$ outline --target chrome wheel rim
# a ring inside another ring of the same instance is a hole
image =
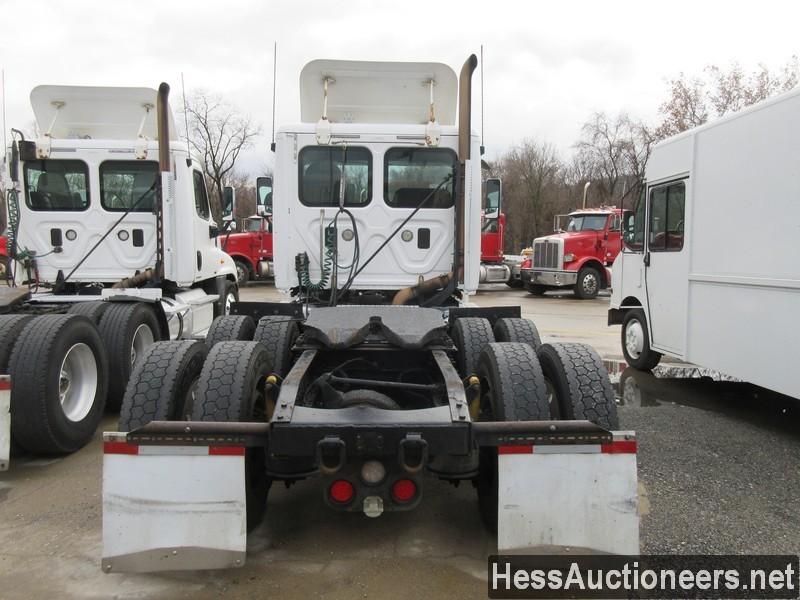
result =
[[[85,418],[94,404],[98,385],[98,371],[96,359],[90,347],[83,343],[78,343],[69,348],[63,359],[59,374],[59,399],[62,410],[67,418],[73,422],[79,422]]]
[[[131,365],[133,365],[139,357],[143,354],[145,350],[155,342],[155,338],[152,330],[148,324],[140,324],[135,331],[131,346]]]
[[[584,277],[583,282],[583,288],[584,292],[588,295],[592,295],[596,293],[598,288],[598,282],[597,277],[592,271]]]
[[[226,297],[225,303],[224,312],[225,315],[229,315],[231,311],[232,305],[236,300],[235,296],[231,293],[229,293]]]
[[[245,268],[241,265],[242,264],[237,262],[236,264],[237,276],[238,280],[240,283],[244,281],[245,273]]]
[[[641,398],[641,391],[637,382],[632,377],[628,377],[623,384],[623,405],[628,406],[639,407],[642,405]]]
[[[631,358],[636,359],[640,356],[644,348],[644,333],[642,325],[638,319],[632,319],[627,324],[625,332],[625,345],[627,353]]]

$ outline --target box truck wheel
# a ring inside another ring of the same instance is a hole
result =
[[[540,335],[533,321],[529,319],[519,318],[501,318],[497,320],[493,329],[494,337],[497,342],[518,342],[530,344],[535,352],[541,344]]]
[[[142,426],[152,421],[167,421],[182,420],[191,410],[199,376],[208,351],[204,343],[198,340],[158,341],[145,350],[135,365],[127,386],[120,410],[119,431],[127,432]]]
[[[451,330],[451,337],[457,348],[456,359],[456,366],[460,375],[465,378],[476,373],[480,354],[487,345],[496,341],[489,319],[474,317],[457,318]]]
[[[582,299],[592,299],[597,297],[599,291],[602,283],[601,275],[594,267],[583,267],[579,271],[574,289],[576,296]]]
[[[254,321],[250,316],[244,315],[225,315],[216,318],[212,323],[205,338],[205,343],[209,348],[213,347],[216,343],[224,341],[252,341],[256,326]]]
[[[634,368],[647,371],[653,369],[659,362],[662,355],[652,350],[650,346],[649,334],[645,315],[643,309],[631,309],[624,315],[621,331],[621,342],[623,353],[627,363]]]
[[[226,422],[265,422],[266,418],[265,380],[272,370],[268,352],[264,345],[258,342],[232,341],[218,343],[210,350],[198,380],[191,420]],[[271,482],[266,473],[266,454],[264,448],[256,447],[246,449],[245,470],[248,532],[254,529],[263,518],[269,488]]]
[[[547,382],[550,405],[557,408],[559,418],[570,420],[587,420],[610,430],[620,429],[615,397],[606,368],[596,351],[586,344],[571,343],[543,344],[538,351],[538,357]]]
[[[261,343],[266,347],[272,367],[272,372],[282,378],[286,376],[290,370],[293,363],[292,348],[299,334],[297,323],[289,316],[268,316],[260,318],[252,339]]]
[[[135,362],[147,348],[160,339],[160,328],[154,308],[143,302],[109,302],[109,306],[100,319],[99,331],[107,352],[110,378],[108,396],[106,403],[107,409],[114,411],[119,410]]]
[[[243,260],[239,259],[234,259],[237,275],[237,282],[240,287],[244,287],[249,281],[252,277],[251,267]]]
[[[12,382],[12,427],[16,441],[28,452],[46,454],[74,452],[90,441],[102,416],[108,382],[108,366],[105,349],[95,325],[85,317],[77,315],[45,315],[34,318],[26,325],[13,349],[9,369]]]
[[[89,301],[87,302],[79,302],[71,305],[67,312],[69,314],[76,314],[85,316],[98,325],[102,316],[111,304],[110,302],[104,301]]]
[[[513,421],[550,420],[544,376],[533,348],[527,343],[489,343],[481,353],[476,371],[481,382],[481,407],[479,421]],[[497,452],[495,448],[481,448],[480,453],[479,471],[475,483],[477,489],[479,509],[484,524],[492,533],[497,530],[498,491],[497,470]]]

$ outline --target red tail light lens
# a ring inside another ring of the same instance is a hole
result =
[[[343,504],[349,503],[355,497],[355,488],[348,480],[336,480],[330,485],[329,492],[330,498],[335,502]]]
[[[395,482],[392,487],[392,494],[394,499],[398,502],[409,502],[417,495],[417,486],[411,479],[400,479]]]

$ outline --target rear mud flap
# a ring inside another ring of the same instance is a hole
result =
[[[218,569],[242,566],[245,562],[246,546],[246,513],[244,448],[240,446],[141,446],[127,442],[125,433],[105,433],[104,439],[103,484],[103,556],[101,565],[104,572],[149,572],[179,570]]]
[[[635,435],[631,432],[615,432],[612,444],[582,445],[548,445],[502,446],[498,448],[498,551],[520,553],[607,553],[625,555],[639,555],[639,529],[636,448]]]
[[[0,471],[5,471],[9,468],[10,460],[11,422],[10,405],[11,387],[9,375],[0,375]]]

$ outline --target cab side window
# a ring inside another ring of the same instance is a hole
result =
[[[650,251],[658,252],[663,251],[680,251],[684,246],[685,192],[685,182],[678,182],[654,188],[650,192],[650,210],[648,243]]]
[[[208,196],[206,190],[203,174],[199,171],[194,170],[193,173],[194,189],[195,205],[197,213],[200,217],[206,220],[210,220],[210,209]]]

